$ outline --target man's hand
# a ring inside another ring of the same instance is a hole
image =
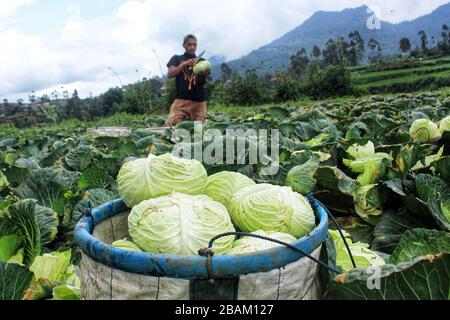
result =
[[[182,63],[183,67],[187,67],[186,66],[190,68],[194,67],[196,60],[194,59],[191,59],[187,60]]]
[[[168,77],[169,79],[173,78],[177,76],[187,67],[191,68],[192,67],[195,65],[195,59],[190,59],[180,63],[178,67],[173,66],[169,67]]]

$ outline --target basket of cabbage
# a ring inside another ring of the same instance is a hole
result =
[[[82,290],[86,299],[202,299],[206,298],[223,299],[281,299],[318,298],[320,290],[316,284],[318,265],[311,259],[278,243],[265,241],[260,237],[268,237],[291,245],[315,260],[319,259],[322,243],[326,240],[328,229],[328,218],[324,208],[288,187],[260,184],[239,173],[231,172],[222,172],[209,176],[201,163],[195,160],[180,159],[169,154],[128,161],[122,167],[118,176],[118,188],[122,198],[94,209],[91,214],[82,218],[75,231],[75,238],[82,250]],[[211,253],[208,257],[198,253],[209,247]],[[215,241],[211,246],[211,239],[222,234],[228,234]],[[222,284],[223,288],[213,287],[211,281]],[[238,237],[235,232],[244,232],[248,236]],[[264,289],[265,284],[271,282],[274,286]]]

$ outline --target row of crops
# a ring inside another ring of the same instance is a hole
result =
[[[226,171],[238,172],[257,182],[290,187],[296,192],[306,196],[312,194],[330,209],[346,232],[358,268],[354,269],[340,237],[331,231],[322,259],[342,273],[322,272],[321,277],[325,285],[324,298],[365,299],[449,299],[450,243],[450,133],[444,120],[450,113],[450,98],[434,93],[425,93],[418,95],[400,95],[396,97],[376,96],[337,103],[321,102],[308,107],[286,106],[271,107],[230,114],[224,113],[210,113],[208,123],[202,130],[217,129],[224,135],[226,129],[279,129],[281,133],[279,159],[280,169],[275,176],[262,175],[265,165],[203,164],[208,175]],[[159,157],[174,150],[171,131],[157,133],[144,128],[163,125],[165,118],[149,118],[130,122],[133,132],[130,137],[116,138],[107,137],[95,138],[87,135],[85,128],[36,128],[20,131],[10,127],[1,128],[0,140],[0,299],[81,299],[79,273],[80,253],[73,240],[73,228],[90,202],[94,207],[120,197],[117,177],[124,162],[138,158],[147,158],[150,153]],[[382,289],[370,288],[367,284],[373,276],[372,266],[377,266]],[[196,144],[175,145],[186,153],[194,152]],[[185,121],[179,127],[194,133],[195,125]],[[204,147],[223,137],[202,141]]]

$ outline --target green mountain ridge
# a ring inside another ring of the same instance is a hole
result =
[[[255,68],[260,73],[273,73],[280,69],[286,69],[290,63],[289,58],[303,47],[310,52],[315,44],[323,49],[327,41],[341,36],[347,39],[349,32],[359,31],[366,44],[366,55],[370,56],[370,51],[367,47],[367,42],[372,38],[380,42],[383,50],[383,55],[391,55],[400,53],[399,48],[399,42],[401,38],[406,37],[410,39],[412,48],[420,46],[419,31],[424,30],[428,37],[429,46],[433,46],[432,40],[433,36],[436,42],[440,40],[443,24],[450,24],[450,3],[441,6],[429,14],[416,19],[395,24],[380,20],[381,29],[372,29],[368,27],[374,14],[367,5],[335,12],[318,11],[299,26],[273,42],[253,51],[239,59],[227,62],[228,66],[235,70],[242,71]],[[220,65],[215,65],[215,77],[221,76]]]

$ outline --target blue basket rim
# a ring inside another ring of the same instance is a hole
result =
[[[184,278],[188,279],[197,278],[217,278],[230,277],[273,270],[294,262],[304,257],[304,255],[282,246],[260,251],[256,253],[250,253],[239,255],[229,255],[213,256],[212,261],[212,271],[208,272],[206,266],[207,258],[199,256],[186,256],[133,252],[113,247],[95,238],[91,233],[94,229],[93,220],[89,217],[84,216],[78,223],[74,231],[75,241],[86,255],[95,261],[109,267],[131,273],[160,277]],[[325,210],[312,196],[309,201],[319,222],[312,232],[290,244],[309,254],[315,251],[326,240],[328,232],[328,216]],[[127,207],[121,198],[102,205],[92,210],[92,215],[96,225],[114,216],[132,210]]]

